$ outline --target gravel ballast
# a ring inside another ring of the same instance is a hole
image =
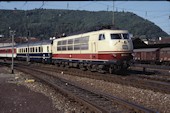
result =
[[[107,82],[100,80],[91,79],[82,77],[73,76],[65,74],[63,72],[60,74],[56,74],[52,73],[56,76],[75,82],[81,86],[91,88],[92,90],[96,90],[116,96],[129,101],[132,102],[136,103],[143,106],[154,110],[163,113],[169,113],[170,111],[170,94],[165,94],[157,92],[152,92],[154,91],[142,89],[129,86],[122,85],[114,83]],[[42,93],[47,96],[52,100],[52,102],[56,109],[58,109],[63,112],[65,113],[69,113],[70,111],[74,111],[77,113],[79,113],[80,109],[80,106],[74,102],[71,102],[65,97],[64,96],[53,89],[49,87],[38,81],[36,81],[32,83],[22,82],[19,83],[25,86],[34,91]],[[17,72],[18,74],[19,79],[30,79],[30,76]]]

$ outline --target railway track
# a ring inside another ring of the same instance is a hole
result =
[[[170,69],[169,69],[170,67],[164,66],[163,65],[160,69],[158,66],[152,65],[148,65],[136,64],[138,65],[131,66],[129,70],[129,74],[130,72],[132,76],[136,76],[144,79],[155,80],[155,81],[168,82],[169,84],[170,80]]]
[[[87,71],[82,71],[78,69],[72,68],[55,67],[54,65],[46,65],[40,64],[34,63],[36,64],[31,64],[31,66],[35,66],[36,68],[40,68],[50,72],[54,72],[58,73],[65,72],[63,73],[75,76],[85,77],[99,80],[103,80],[109,82],[117,83],[119,84],[131,86],[139,88],[147,89],[152,90],[158,92],[160,92],[170,94],[170,86],[169,79],[165,78],[165,76],[163,76],[163,78],[158,77],[160,76],[149,76],[138,74],[135,73],[127,76],[123,76],[110,74],[106,74],[94,73]],[[22,65],[24,65],[23,63]],[[167,77],[169,77],[168,75]]]
[[[144,71],[146,74],[147,72],[146,71],[148,70],[152,72],[150,73],[159,73],[163,75],[164,76],[170,76],[170,66],[157,65],[143,64],[133,64],[131,67],[141,68],[143,72]]]
[[[39,79],[40,79],[58,90],[66,96],[67,96],[73,100],[71,101],[75,101],[81,104],[82,104],[84,109],[82,110],[83,112],[98,113],[104,113],[123,112],[129,112],[150,113],[155,112],[155,111],[145,108],[139,105],[134,104],[116,97],[103,93],[95,91],[90,91],[92,90],[82,87],[78,86],[78,85],[67,80],[52,76],[52,75],[42,71],[42,69],[35,69],[35,67],[21,66],[22,65],[15,67],[17,70],[23,71],[22,72],[30,74]]]
[[[103,80],[108,82],[119,83],[117,84],[127,85],[139,88],[147,89],[152,90],[158,92],[166,93],[169,94],[170,92],[170,83],[168,82],[158,80],[150,79],[144,79],[143,80],[144,76],[130,76],[123,76],[110,74],[106,74],[94,73],[87,71],[82,71],[78,69],[73,68],[69,68],[55,67],[52,65],[48,65],[44,66],[45,65],[39,66],[36,63],[35,67],[43,69],[49,72],[54,72],[58,73],[65,72],[63,73],[75,76],[85,77],[99,80]],[[50,68],[48,67],[50,66]],[[149,78],[148,76],[147,78]]]

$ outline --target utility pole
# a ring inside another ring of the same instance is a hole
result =
[[[29,64],[30,59],[29,56],[29,31],[27,31],[27,48],[28,46],[27,51],[27,63]]]
[[[113,16],[112,21],[113,27],[115,25],[114,20],[114,0],[113,1]]]
[[[29,34],[30,34],[28,30],[28,14],[26,9],[25,13],[26,19],[26,32],[27,46],[27,55],[26,60],[29,65],[30,58],[29,57]]]
[[[109,10],[109,6],[107,4],[107,12]]]
[[[69,2],[67,2],[67,11],[69,8]]]
[[[10,34],[11,38],[12,36],[12,61],[11,68],[12,72],[10,73],[14,74],[14,39],[15,31],[13,29],[12,31],[10,27],[9,26]]]
[[[147,20],[147,10],[145,13],[145,20]]]

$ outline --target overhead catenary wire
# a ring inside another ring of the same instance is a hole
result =
[[[44,4],[44,1],[42,1],[42,4],[39,9],[43,8]]]

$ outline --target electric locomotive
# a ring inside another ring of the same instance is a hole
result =
[[[83,70],[97,71],[103,73],[107,71],[110,73],[116,72],[122,70],[126,70],[129,66],[130,62],[133,58],[132,56],[133,48],[133,44],[131,39],[127,30],[116,30],[104,29],[102,30],[94,31],[86,33],[79,34],[71,36],[68,36],[60,38],[53,40],[52,51],[52,62],[58,66],[77,67]]]

